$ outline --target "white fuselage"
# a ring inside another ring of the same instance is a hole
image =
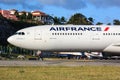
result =
[[[120,52],[120,26],[105,26],[85,25],[47,25],[43,26],[39,26],[22,29],[18,31],[17,32],[16,34],[8,38],[8,42],[9,42],[14,45],[20,47],[30,49],[32,49],[44,51],[93,51],[110,52]]]

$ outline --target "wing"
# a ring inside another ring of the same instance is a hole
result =
[[[114,43],[116,44],[112,44],[107,47],[102,51],[104,52],[111,52],[116,53],[120,53],[120,43]]]

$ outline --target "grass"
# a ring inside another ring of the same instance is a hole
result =
[[[0,80],[120,80],[120,67],[112,66],[88,66],[72,67],[64,67],[60,66],[52,67],[47,66],[45,67],[0,67]]]

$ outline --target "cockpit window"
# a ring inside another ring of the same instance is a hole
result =
[[[25,35],[25,33],[23,32],[16,32],[15,35]]]
[[[23,33],[22,31],[22,35],[25,35],[24,31]]]

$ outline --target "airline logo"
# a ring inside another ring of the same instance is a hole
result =
[[[107,27],[103,30],[106,31],[110,30],[109,29],[109,27]]]
[[[51,26],[50,31],[102,31],[102,28],[100,27],[52,27]],[[105,27],[104,31],[108,31],[109,29],[109,27]]]

